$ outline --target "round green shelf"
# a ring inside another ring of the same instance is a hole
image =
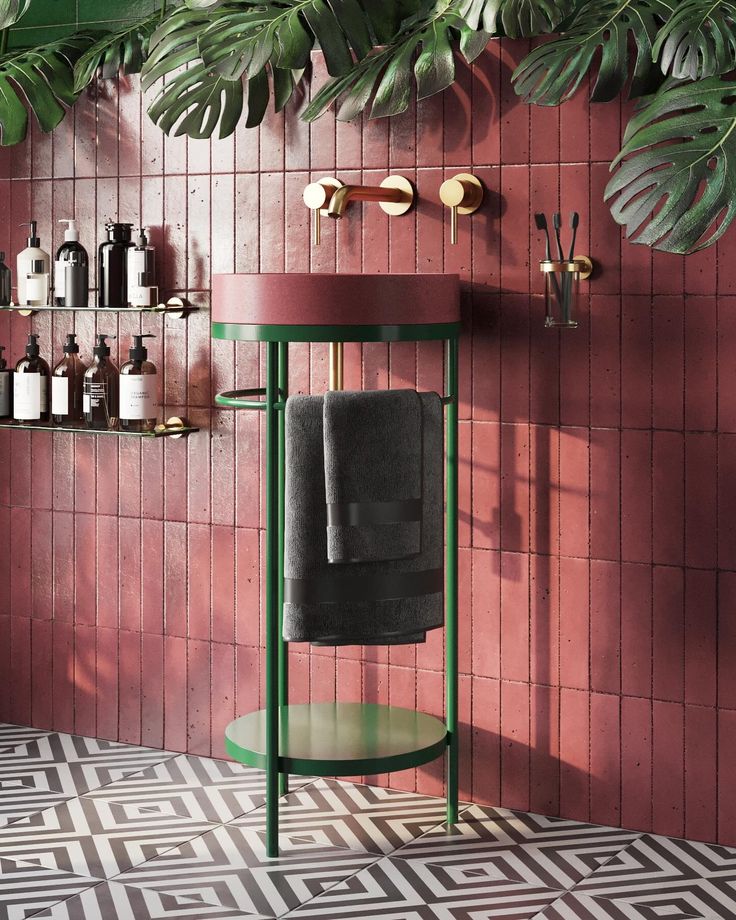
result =
[[[379,342],[445,340],[459,336],[461,330],[460,323],[433,323],[386,325],[263,325],[211,322],[211,338],[238,341],[303,342]]]
[[[281,707],[280,718],[279,771],[304,775],[355,775],[390,772],[417,766],[435,759],[445,751],[448,741],[447,728],[441,720],[421,712],[376,704],[329,702],[294,705]],[[237,761],[262,769],[266,768],[266,710],[261,710],[236,719],[226,729],[226,751]]]

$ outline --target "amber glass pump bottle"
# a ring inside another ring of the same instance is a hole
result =
[[[143,339],[156,337],[150,333],[133,335],[133,344],[129,351],[129,360],[120,367],[120,429],[133,432],[149,432],[155,429],[157,417],[157,374],[155,365],[148,358],[148,354]]]
[[[68,334],[63,348],[64,356],[54,367],[51,381],[52,417],[54,424],[69,426],[78,425],[83,419],[83,388],[84,374],[86,369],[79,357],[79,347],[74,334]]]
[[[25,422],[49,422],[48,395],[49,365],[40,355],[37,334],[29,334],[24,356],[16,363],[14,378],[13,409],[14,419]]]
[[[118,415],[119,371],[110,358],[110,348],[105,340],[116,337],[106,334],[97,334],[97,343],[93,349],[94,359],[92,365],[84,372],[83,397],[83,407],[85,423],[89,429],[113,429],[117,427]]]

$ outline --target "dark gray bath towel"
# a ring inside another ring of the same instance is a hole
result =
[[[443,625],[443,414],[438,394],[421,394],[423,438],[423,476],[421,552],[416,556],[402,560],[333,565],[327,560],[327,520],[325,487],[323,435],[323,397],[289,397],[286,408],[286,494],[284,638],[288,641],[335,645],[354,644],[396,644],[423,640],[425,631]]]
[[[413,390],[356,391],[331,391],[324,395],[324,449],[327,514],[327,556],[330,563],[353,563],[407,558],[419,554],[421,547],[422,445],[422,408],[419,394]]]

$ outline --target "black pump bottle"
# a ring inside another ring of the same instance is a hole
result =
[[[132,224],[109,222],[106,226],[108,239],[99,246],[98,257],[98,306],[117,309],[127,307],[128,303],[127,280],[127,259],[128,251],[133,245],[131,238]]]
[[[0,306],[9,306],[12,301],[12,273],[10,267],[5,263],[6,253],[0,250]]]
[[[6,359],[2,356],[6,346],[0,346],[0,419],[12,418],[13,375],[12,369],[8,368]]]

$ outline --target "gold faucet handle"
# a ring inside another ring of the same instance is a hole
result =
[[[467,215],[474,213],[480,206],[483,200],[484,192],[482,184],[474,175],[461,173],[443,182],[440,188],[440,197],[443,204],[451,209],[451,244],[456,246],[458,235],[458,226],[457,222],[458,214]]]
[[[315,245],[319,245],[321,241],[321,216],[327,216],[327,207],[336,190],[344,185],[341,181],[333,177],[325,177],[307,185],[304,190],[303,198],[305,204],[313,213],[313,239]]]

